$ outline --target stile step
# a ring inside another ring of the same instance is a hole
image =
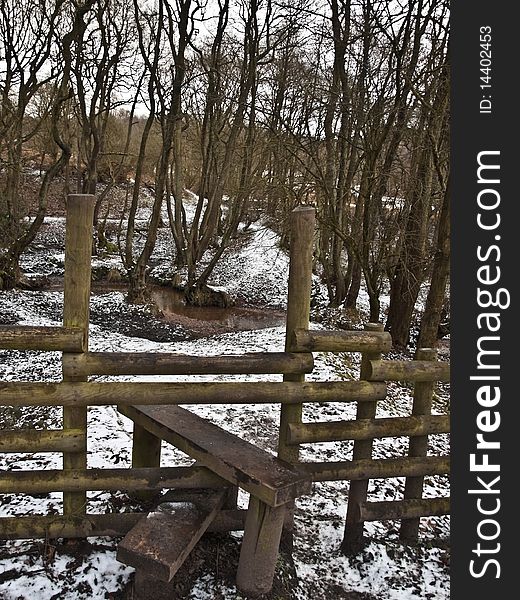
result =
[[[161,504],[136,524],[119,544],[116,557],[118,561],[129,565],[146,574],[146,578],[156,578],[162,581],[170,581],[181,566],[193,548],[218,514],[226,497],[227,489],[219,490],[180,490],[169,494],[169,501]]]

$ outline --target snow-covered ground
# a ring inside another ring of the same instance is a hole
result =
[[[372,598],[383,600],[449,599],[449,517],[421,518],[420,542],[415,548],[402,545],[398,538],[398,522],[376,522],[365,525],[369,543],[359,555],[347,559],[340,552],[348,494],[348,482],[315,483],[312,494],[297,500],[294,560],[299,579],[292,598],[300,600]],[[125,595],[133,570],[115,561],[116,539],[90,538],[83,556],[72,556],[52,546],[52,542],[12,541],[0,542],[0,599],[12,600],[29,598],[71,600],[131,597]],[[184,330],[168,326],[158,342],[117,330],[117,318],[107,326],[108,315],[124,315],[129,312],[121,292],[92,296],[92,312],[96,316],[90,330],[90,349],[94,351],[138,351],[173,352],[202,355],[284,350],[284,327],[273,327],[190,339]],[[262,306],[283,307],[286,290],[288,258],[278,247],[275,233],[260,226],[250,233],[247,241],[219,267],[212,283],[225,286],[228,292]],[[89,408],[88,467],[128,467],[131,460],[131,423],[111,406]],[[279,405],[212,405],[188,407],[232,432],[270,452],[275,452],[279,417]],[[58,291],[13,291],[0,294],[0,323],[60,325],[62,293]],[[50,381],[62,379],[59,353],[0,351],[0,380]],[[41,275],[59,274],[63,223],[52,219],[39,245],[25,257],[24,266]],[[0,496],[0,517],[61,512],[61,494],[55,493],[34,497],[13,494]],[[318,353],[309,380],[324,381],[358,378],[359,374],[359,355]],[[231,582],[220,579],[212,570],[201,571],[182,598],[235,600],[241,597]],[[59,409],[0,410],[0,427],[59,427],[61,416]],[[61,468],[61,457],[57,454],[0,454],[0,468],[7,471]],[[352,444],[348,442],[303,445],[301,456],[304,461],[337,461],[351,459]],[[355,418],[355,403],[304,406],[305,422]],[[388,399],[379,403],[378,416],[404,415],[410,410],[412,389],[390,384]],[[131,508],[125,494],[96,492],[89,494],[89,512],[112,512]],[[403,479],[371,480],[370,500],[400,499],[404,483]],[[406,454],[407,439],[377,440],[373,456],[381,458]],[[425,481],[425,496],[449,495],[448,477],[430,477]],[[190,459],[172,447],[164,443],[163,465],[190,464]],[[434,405],[437,412],[444,413],[449,405],[449,386],[438,386]],[[449,453],[448,435],[431,436],[430,454]],[[279,376],[190,377],[190,380],[280,380]],[[166,260],[168,244],[159,242],[159,256]],[[247,507],[247,494],[239,494],[239,505]],[[153,377],[125,377],[132,380],[151,381]],[[44,251],[56,256],[55,262],[43,257]],[[173,381],[187,379],[181,376],[160,378]]]

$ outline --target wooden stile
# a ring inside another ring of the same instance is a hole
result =
[[[277,506],[284,504],[298,496],[309,492],[311,487],[308,477],[298,467],[282,461],[268,453],[189,411],[176,406],[165,407],[161,406],[131,407],[120,408],[121,412],[158,437],[172,444],[234,485],[238,485],[267,504]]]
[[[63,383],[0,382],[0,406],[64,406],[63,430],[0,430],[0,452],[64,452],[64,470],[5,471],[0,479],[0,494],[64,492],[64,515],[0,518],[0,538],[11,539],[126,535],[143,517],[143,513],[86,515],[86,491],[117,490],[132,492],[138,499],[150,501],[166,488],[178,495],[178,490],[205,488],[218,498],[206,520],[197,526],[192,543],[210,523],[208,532],[245,529],[236,585],[244,593],[257,597],[271,589],[282,530],[285,526],[288,548],[292,542],[294,498],[311,490],[311,482],[351,480],[343,550],[348,555],[362,548],[364,521],[401,519],[401,540],[415,541],[421,516],[448,514],[450,498],[422,499],[424,476],[449,474],[449,456],[427,457],[428,435],[449,432],[449,415],[430,415],[434,381],[449,381],[449,365],[436,360],[435,351],[422,348],[414,361],[381,361],[381,354],[391,349],[391,337],[380,324],[369,323],[363,331],[331,331],[309,330],[315,208],[300,205],[291,215],[291,251],[287,309],[285,351],[221,356],[190,356],[173,353],[88,352],[88,338],[93,209],[95,196],[76,194],[67,196],[67,219],[63,327],[0,326],[0,349],[62,351]],[[184,404],[247,404],[273,403],[281,405],[278,458],[175,405]],[[117,404],[134,422],[132,469],[86,469],[86,412],[87,406]],[[314,368],[312,352],[362,352],[360,381],[307,382],[304,375]],[[88,376],[232,374],[283,374],[283,382],[208,382],[186,383],[88,382]],[[413,415],[396,418],[376,418],[377,401],[386,397],[386,380],[415,382]],[[321,463],[299,463],[299,444],[354,439],[353,461]],[[302,423],[302,407],[304,403],[357,402],[356,421]],[[404,500],[390,502],[367,502],[368,479],[406,477]],[[372,460],[372,443],[376,437],[410,436],[408,457]],[[162,441],[170,442],[200,462],[188,467],[160,467]],[[249,510],[236,510],[236,486],[250,492]],[[171,525],[170,531],[190,533],[190,528]],[[169,538],[161,545],[171,560]],[[172,558],[170,570],[167,576],[179,565]],[[167,503],[168,493],[161,497]]]

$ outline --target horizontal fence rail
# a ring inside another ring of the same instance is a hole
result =
[[[72,327],[28,326],[16,326],[0,326],[0,349],[46,351],[83,352],[86,342],[84,329]]]
[[[87,514],[81,517],[54,515],[43,515],[8,517],[0,518],[0,539],[35,539],[72,538],[96,536],[125,536],[147,513],[110,513],[108,514]],[[241,509],[222,509],[208,528],[209,532],[243,531],[246,511]]]
[[[305,423],[299,424],[291,422],[288,426],[288,443],[292,445],[308,443],[328,442],[402,436],[411,436],[446,433],[450,432],[450,420],[448,415],[437,415],[433,416],[417,416],[369,419],[360,419],[349,421]]]
[[[314,364],[312,354],[279,352],[263,353],[252,353],[239,355],[193,356],[170,353],[108,352],[88,352],[83,354],[67,355],[63,356],[63,365],[70,376],[80,377],[92,375],[189,375],[212,374],[301,374],[313,372]]]
[[[371,401],[383,399],[386,394],[386,384],[381,382],[349,381],[347,382],[274,382],[190,383],[180,382],[170,383],[110,382],[104,383],[88,382],[34,383],[16,382],[0,383],[0,405],[17,406],[71,406],[106,405],[215,404],[280,403],[286,404],[308,402],[320,403],[325,402],[338,402]]]
[[[438,516],[449,514],[450,510],[450,498],[428,498],[424,499],[415,499],[396,501],[366,502],[357,506],[359,521],[374,521],[400,519],[418,518],[424,516]]]
[[[328,331],[301,329],[297,329],[294,334],[294,339],[292,340],[291,349],[296,352],[368,352],[390,352],[392,345],[391,335],[387,332],[371,331],[349,331],[345,330],[335,331]]]
[[[450,473],[450,458],[442,457],[379,459],[362,459],[350,461],[317,463],[299,463],[301,467],[311,476],[313,481],[361,480],[379,478],[406,477],[430,475],[445,475]]]
[[[14,493],[39,494],[59,491],[68,492],[88,491],[143,490],[159,490],[167,488],[190,489],[208,487],[212,488],[227,487],[228,483],[205,467],[192,466],[188,467],[160,467],[121,469],[91,469],[39,470],[3,472],[0,481],[0,493]]]
[[[17,452],[22,453],[45,452],[81,452],[86,450],[86,441],[81,430],[68,429],[70,430],[4,430],[0,431],[0,452],[9,453]]]
[[[423,360],[400,361],[392,360],[373,360],[368,362],[368,368],[367,379],[378,381],[399,381],[422,382],[448,382],[450,379],[450,365],[446,362]]]

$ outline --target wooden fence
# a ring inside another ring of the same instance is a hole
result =
[[[427,456],[428,435],[449,432],[449,416],[431,414],[432,395],[435,382],[449,380],[449,365],[436,360],[435,351],[422,349],[414,361],[389,361],[381,358],[391,347],[391,337],[380,324],[367,324],[364,331],[309,331],[309,321],[314,223],[314,209],[302,206],[293,212],[286,337],[284,352],[208,357],[195,357],[175,354],[88,352],[88,340],[92,222],[95,197],[88,195],[69,195],[67,204],[63,327],[0,326],[0,349],[62,351],[63,381],[58,383],[0,382],[0,406],[63,406],[63,429],[44,431],[12,429],[0,431],[0,452],[63,452],[63,469],[2,472],[0,494],[40,494],[58,490],[64,493],[63,514],[0,518],[0,538],[81,537],[95,535],[123,535],[135,525],[142,513],[88,514],[86,492],[96,490],[123,490],[148,494],[165,489],[218,488],[228,484],[209,468],[195,464],[189,467],[164,467],[160,465],[161,439],[136,422],[134,430],[132,469],[86,469],[87,430],[86,413],[87,405],[162,405],[212,403],[281,403],[278,455],[283,461],[299,465],[313,482],[348,480],[350,485],[343,550],[350,554],[361,547],[364,521],[401,518],[401,539],[409,541],[417,540],[419,517],[449,513],[449,498],[422,499],[424,476],[449,474],[449,456]],[[281,382],[180,383],[88,382],[90,375],[146,375],[239,374],[283,374]],[[361,352],[360,381],[305,382],[305,374],[313,370],[313,352]],[[377,418],[377,403],[386,397],[386,381],[414,382],[413,410],[408,417]],[[298,457],[301,444],[354,439],[352,460],[339,462],[302,463]],[[357,420],[308,423],[302,422],[302,406],[308,402],[357,402]],[[370,478],[406,477],[404,498],[393,502],[369,502],[367,491]],[[383,460],[371,458],[375,438],[405,436],[410,438],[408,456]],[[210,528],[218,531],[243,527],[243,517],[237,509],[222,510]],[[290,515],[285,524],[290,533]]]

